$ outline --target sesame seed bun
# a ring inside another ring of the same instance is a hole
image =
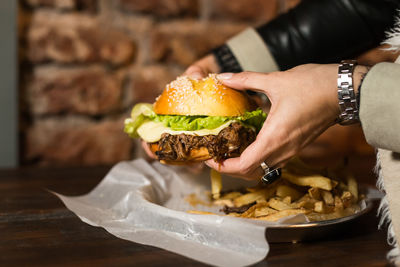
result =
[[[181,115],[228,116],[239,116],[248,111],[256,109],[245,93],[224,86],[221,82],[217,80],[215,74],[211,74],[207,77],[199,80],[192,79],[186,76],[179,77],[174,81],[167,85],[164,91],[156,100],[154,104],[154,110],[157,114],[168,115]]]

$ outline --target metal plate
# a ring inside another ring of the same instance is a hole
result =
[[[340,233],[342,234],[348,232],[361,223],[361,220],[372,210],[374,205],[372,201],[366,201],[366,208],[359,212],[352,215],[336,219],[306,223],[274,226],[269,226],[266,231],[266,237],[269,243],[291,242],[294,243],[301,241],[311,241],[331,237]]]

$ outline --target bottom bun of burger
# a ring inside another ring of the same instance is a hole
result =
[[[254,141],[256,137],[256,133],[254,129],[246,127],[239,123],[235,122],[224,129],[217,135],[208,135],[202,136],[182,134],[175,135],[167,134],[163,134],[160,140],[157,142],[149,144],[150,149],[162,163],[173,164],[184,164],[194,162],[204,161],[212,158],[217,161],[220,161],[228,158],[237,157],[241,154],[246,147]]]

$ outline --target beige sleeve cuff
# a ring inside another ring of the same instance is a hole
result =
[[[379,63],[369,71],[362,84],[360,98],[360,119],[365,136],[368,143],[375,147],[400,152],[400,64],[388,63]]]
[[[227,42],[228,47],[229,47],[244,71],[266,72],[270,72],[279,71],[279,68],[274,59],[267,46],[257,32],[253,28],[249,28],[232,38]]]

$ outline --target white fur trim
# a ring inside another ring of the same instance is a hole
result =
[[[378,189],[383,192],[384,192],[384,181],[382,177],[382,174],[380,162],[380,154],[378,150],[376,150],[376,164],[374,168],[374,173],[379,176],[378,177],[377,184],[376,184]]]
[[[387,259],[393,263],[397,266],[400,266],[400,251],[395,234],[392,223],[389,207],[388,201],[386,195],[382,199],[378,209],[378,215],[380,216],[380,220],[378,228],[383,228],[381,226],[388,225],[388,231],[387,242],[393,247],[387,255]],[[400,9],[399,11],[399,16],[396,18],[394,27],[386,33],[387,39],[382,43],[390,46],[384,50],[396,52],[400,51]],[[380,159],[380,154],[378,149],[377,156],[377,160],[376,165],[374,170],[378,177],[377,184],[378,189],[384,193],[385,193],[385,187],[381,168]],[[396,61],[396,63],[400,63],[400,56]]]
[[[399,17],[396,18],[394,27],[386,33],[387,38],[383,43],[383,44],[387,44],[391,47],[385,48],[385,50],[393,51],[395,52],[400,51],[400,14]]]
[[[395,264],[396,266],[400,266],[400,250],[396,240],[396,238],[392,223],[389,207],[388,201],[386,195],[381,199],[381,201],[378,210],[378,216],[380,216],[380,220],[378,226],[379,230],[384,226],[388,226],[387,240],[388,244],[393,247],[387,255],[387,259],[391,262]],[[379,150],[376,155],[377,157],[377,161],[374,170],[378,177],[377,184],[378,189],[384,193],[384,182],[381,168],[380,159],[380,155]]]

